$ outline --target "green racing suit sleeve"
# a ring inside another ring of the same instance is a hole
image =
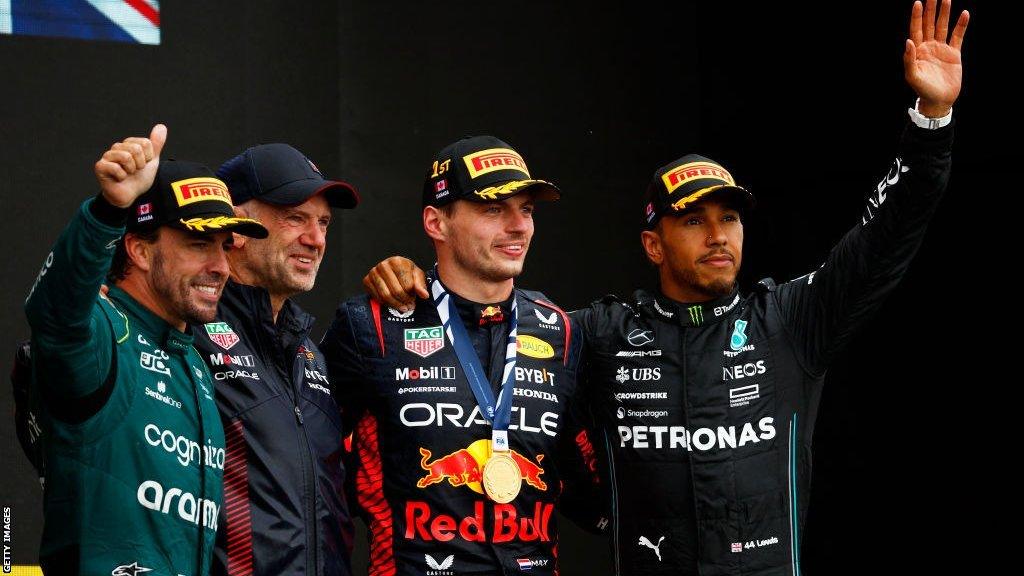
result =
[[[25,312],[32,331],[34,369],[37,383],[45,383],[46,389],[40,391],[44,399],[57,398],[68,400],[87,397],[103,386],[111,369],[114,329],[101,308],[100,288],[109,269],[116,244],[124,231],[122,213],[101,199],[93,198],[82,204],[49,253],[25,302]]]

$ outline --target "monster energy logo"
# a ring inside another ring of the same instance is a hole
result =
[[[687,309],[689,313],[691,321],[694,325],[700,325],[703,321],[703,308],[700,304],[695,306],[692,306]]]

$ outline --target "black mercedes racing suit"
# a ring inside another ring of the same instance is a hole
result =
[[[690,306],[639,290],[629,303],[609,296],[577,314],[588,345],[587,385],[609,457],[616,574],[787,575],[800,574],[799,555],[809,494],[812,431],[828,363],[898,284],[917,250],[948,181],[953,127],[929,130],[911,126],[905,132],[897,160],[870,195],[862,221],[845,235],[818,270],[783,284],[763,279],[750,295],[734,293],[719,300]]]

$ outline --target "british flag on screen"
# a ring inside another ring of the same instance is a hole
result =
[[[158,0],[0,0],[0,34],[13,34],[115,41],[156,45],[160,44],[160,13]]]

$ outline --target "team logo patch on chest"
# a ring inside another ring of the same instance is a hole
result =
[[[231,327],[226,322],[216,322],[203,325],[206,331],[211,340],[225,350],[229,349],[238,343],[240,340]]]
[[[530,335],[517,335],[517,353],[534,358],[543,359],[552,358],[554,355],[554,350],[552,346],[543,340]]]
[[[444,348],[444,333],[441,326],[433,326],[435,327],[412,328],[404,329],[404,336],[403,340],[405,349],[418,355],[425,358]]]

